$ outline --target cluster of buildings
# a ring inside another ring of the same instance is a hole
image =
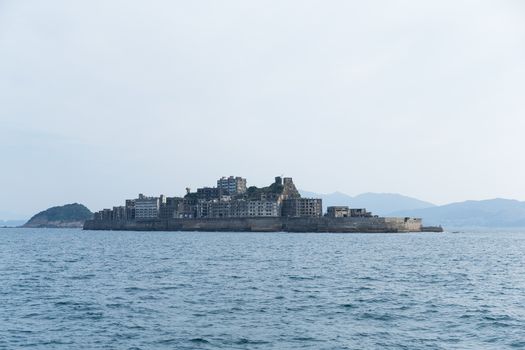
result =
[[[194,192],[187,188],[185,197],[167,197],[163,195],[156,197],[150,197],[139,194],[138,198],[125,200],[125,206],[118,206],[95,213],[94,220],[113,221],[135,221],[179,219],[230,218],[257,217],[323,217],[322,199],[316,198],[302,198],[294,184],[292,178],[286,177],[276,177],[274,183],[267,187],[260,188],[247,186],[246,178],[229,176],[218,179],[216,187],[207,187],[199,188]],[[352,209],[342,206],[328,207],[325,216],[334,217],[369,217],[372,215],[364,209]]]

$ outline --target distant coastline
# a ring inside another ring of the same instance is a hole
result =
[[[366,193],[353,197],[340,192],[336,192],[328,194],[318,194],[313,192],[299,191],[302,197],[321,199],[324,206],[342,206],[362,208],[370,208],[373,213],[381,217],[404,217],[421,218],[426,225],[442,225],[451,231],[519,231],[525,229],[525,202],[508,199],[471,200],[467,201],[442,205],[437,205],[414,198],[392,193]],[[61,219],[42,218],[43,213],[54,208],[65,208],[67,206],[49,208],[37,214],[33,217],[40,217],[40,222],[28,220],[0,220],[0,228],[21,227],[27,223],[26,227],[59,228],[82,228],[86,218],[63,215]],[[92,213],[86,208],[88,212],[88,219],[92,217]]]

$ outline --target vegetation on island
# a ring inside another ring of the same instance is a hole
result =
[[[233,195],[231,199],[240,200],[256,201],[261,200],[277,200],[280,196],[284,195],[289,198],[301,198],[300,194],[293,183],[283,184],[282,179],[278,179],[273,183],[268,186],[264,187],[251,186],[247,188],[245,192]],[[187,200],[192,200],[196,202],[200,198],[198,192],[189,192],[183,197]]]
[[[278,183],[274,183],[269,186],[260,188],[255,186],[251,186],[247,188],[246,192],[238,196],[248,200],[259,200],[264,198],[268,199],[275,198],[282,194],[284,190],[284,186]]]
[[[91,219],[93,217],[93,213],[88,208],[81,204],[77,203],[67,204],[63,206],[56,206],[40,212],[32,217],[23,227],[29,227],[42,228],[47,227],[51,228],[70,227],[82,227],[84,221]]]

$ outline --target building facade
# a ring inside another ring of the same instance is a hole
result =
[[[198,215],[199,201],[195,198],[183,198],[178,204],[177,209],[174,215],[175,218],[195,218],[199,217]]]
[[[245,193],[247,188],[246,183],[246,178],[229,176],[230,177],[223,177],[217,180],[217,188],[224,191],[227,194],[232,195],[236,195],[240,194]]]
[[[246,210],[247,212],[245,216],[254,217],[276,217],[281,215],[280,206],[277,201],[246,201]]]
[[[280,216],[280,206],[277,201],[257,201],[235,200],[230,200],[228,201],[219,201],[199,202],[197,213],[199,218],[225,218],[232,217],[230,218],[247,217],[276,217]]]
[[[327,208],[327,212],[326,216],[329,217],[337,218],[342,217],[349,217],[352,215],[348,206],[331,206]]]
[[[282,209],[282,216],[289,217],[322,217],[322,199],[312,198],[293,198],[283,200]]]
[[[114,206],[112,210],[112,219],[115,220],[126,220],[126,208],[123,206]]]
[[[160,197],[149,197],[142,195],[144,194],[139,194],[139,198],[135,200],[135,217],[137,220],[150,219],[154,219],[159,217],[160,205]]]
[[[125,201],[126,220],[134,220],[135,218],[135,200],[133,199],[129,199]]]
[[[208,201],[216,199],[220,199],[221,196],[226,194],[227,193],[224,189],[216,187],[204,187],[202,188],[198,188],[196,193],[197,193],[196,197],[200,200],[204,200]]]
[[[179,197],[166,197],[166,200],[163,202],[161,202],[160,209],[160,213],[159,217],[162,219],[170,219],[175,218],[179,207],[179,205],[183,200],[183,198]]]
[[[370,217],[373,215],[364,208],[350,208],[347,206],[331,206],[326,209],[328,210],[327,211],[326,216],[329,217],[337,218],[344,217]]]
[[[353,217],[371,217],[372,215],[372,213],[367,211],[365,208],[353,208],[351,209],[350,210],[350,216]]]

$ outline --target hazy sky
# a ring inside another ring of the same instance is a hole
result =
[[[300,189],[321,192],[341,191],[353,195],[364,192],[396,192],[437,203],[498,197],[525,200],[525,4],[522,0],[358,1],[123,1],[0,1],[0,218],[23,218],[50,206],[81,201],[93,211],[119,204],[138,193],[180,195],[186,187],[213,185],[218,177],[229,174],[247,176],[249,185],[266,185],[277,175],[292,176]]]

